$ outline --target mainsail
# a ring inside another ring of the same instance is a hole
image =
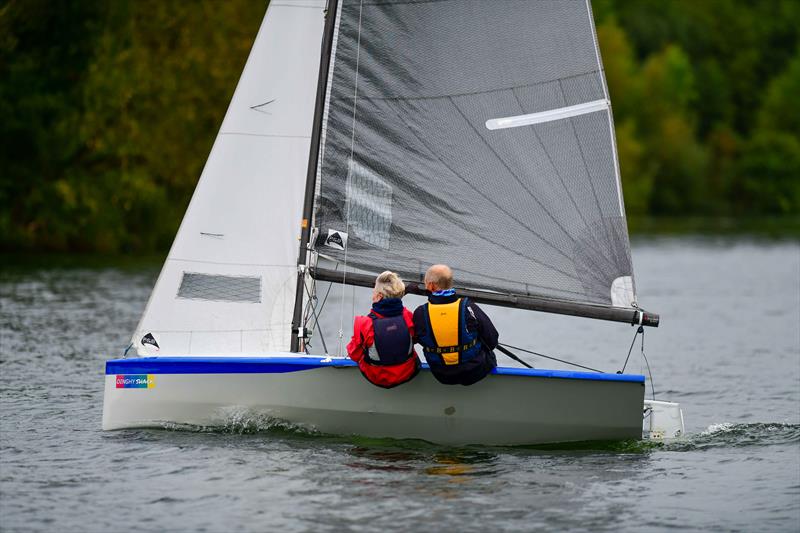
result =
[[[320,58],[319,46],[322,35],[324,0],[272,0],[186,214],[132,341],[140,354],[181,355],[261,354],[289,350],[297,264],[297,240],[312,128],[315,91]]]
[[[629,242],[621,190],[611,110],[589,2],[582,0],[424,0],[339,0],[322,125],[313,223],[318,235],[316,251],[346,270],[369,274],[392,268],[408,280],[421,280],[429,264],[446,262],[455,270],[459,286],[505,294],[628,309],[637,306]]]

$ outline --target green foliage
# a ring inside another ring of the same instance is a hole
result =
[[[170,244],[187,204],[263,16],[264,3],[256,0],[173,2],[158,0],[71,1],[67,0],[13,0],[0,9],[0,130],[2,137],[0,155],[0,248],[15,249],[33,248],[55,250],[141,251],[162,250]]]
[[[738,211],[774,214],[795,214],[800,213],[800,128],[800,48],[782,73],[771,81],[766,91],[762,107],[759,111],[756,129],[742,148],[740,157],[735,168],[735,177],[732,200],[741,200],[735,203]]]
[[[797,147],[800,134],[800,3],[793,0],[726,0],[697,2],[692,0],[597,0],[593,2],[598,34],[617,126],[618,150],[628,213],[633,218],[645,216],[717,216],[800,215],[800,170],[797,165]]]
[[[738,172],[734,193],[739,201],[737,207],[745,212],[756,212],[770,214],[797,214],[800,210],[800,187],[798,183],[800,175],[800,142],[795,135],[777,131],[759,130],[745,145],[737,168]]]
[[[113,0],[8,0],[0,6],[0,249],[145,252],[168,248],[199,176],[263,15],[264,0]],[[650,216],[687,218],[712,215],[724,217],[797,216],[800,212],[800,3],[795,0],[593,0],[593,10],[615,117],[617,143],[627,210],[632,219]]]
[[[766,91],[764,101],[758,117],[758,129],[776,130],[797,134],[800,130],[800,47],[782,74],[773,79]]]

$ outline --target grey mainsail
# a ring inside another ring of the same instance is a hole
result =
[[[317,251],[349,269],[369,274],[392,268],[408,280],[420,280],[430,264],[444,262],[454,268],[460,286],[520,297],[538,297],[597,306],[631,308],[636,306],[629,241],[620,185],[612,118],[590,7],[586,0],[505,0],[489,2],[478,0],[341,0],[338,6],[328,78],[316,180],[313,223],[318,232]]]

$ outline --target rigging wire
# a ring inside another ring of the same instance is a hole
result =
[[[502,346],[534,355],[548,359],[554,360],[565,364],[600,373],[603,373],[603,371],[557,358],[522,348],[503,343],[497,343]]]
[[[326,343],[323,332],[321,326],[320,326],[318,330],[325,354],[327,355],[328,351]],[[314,327],[316,327],[319,321],[319,316],[316,309],[316,306],[311,306],[310,310],[315,320]],[[311,294],[306,285],[306,291],[309,297],[309,301],[313,300],[316,301],[318,300],[316,294]],[[307,342],[304,344],[308,345],[309,343]],[[325,298],[327,299],[327,293]],[[307,348],[306,350],[307,354],[308,352]],[[304,323],[308,322],[306,320]],[[313,331],[313,328],[310,329]],[[324,300],[323,303],[324,306]],[[320,310],[321,313],[321,307]]]
[[[616,373],[620,374],[624,373],[637,337],[640,334],[644,335],[644,328],[640,324],[635,333],[633,338],[627,355],[623,366],[621,370]]]
[[[641,348],[641,354],[646,364],[648,372],[650,378],[651,390],[652,400],[656,401],[655,400],[655,392],[654,383],[652,375],[652,372],[650,368],[649,362],[646,357],[644,349],[644,331],[642,331]]]
[[[639,325],[635,333],[623,366],[621,370],[616,373],[621,375],[625,370],[634,346],[638,335],[641,334],[641,342],[640,353],[646,364],[651,386],[651,395],[653,400],[655,400],[655,393],[654,382],[650,366],[645,354],[644,345],[644,341],[645,331],[643,326]]]
[[[334,284],[329,282],[328,288],[323,299],[315,316],[315,320],[314,324],[311,329],[313,330],[317,325],[319,321],[319,317],[324,309],[327,300],[332,288]]]
[[[360,46],[362,23],[363,0],[360,0],[356,54],[356,61],[354,87],[353,109],[352,114],[351,139],[350,154],[347,179],[348,185],[352,183],[353,162],[356,118],[358,91],[360,52]],[[342,280],[342,286],[340,306],[340,325],[338,333],[338,356],[343,358],[343,352],[342,348],[343,340],[343,329],[345,286],[347,271],[348,238],[344,243],[344,264]],[[351,203],[349,194],[347,194],[346,201],[346,218],[345,233],[349,234]]]
[[[317,287],[316,278],[313,278],[314,282],[312,286],[312,292],[309,296],[310,300],[313,300],[314,304],[310,309],[314,319],[314,324],[308,329],[313,332],[319,327],[319,331],[324,350],[326,355],[329,355],[328,350],[321,325],[319,323],[322,312],[333,287],[333,283],[329,283],[321,304],[317,305],[319,301],[316,289]],[[314,267],[316,267],[318,260],[318,254],[314,253]],[[304,324],[308,322],[308,310],[304,320]]]
[[[304,285],[305,292],[308,296],[308,300],[305,305],[303,312],[302,324],[305,328],[309,320],[310,315],[314,312],[314,308],[317,302],[317,298],[314,285],[310,290],[308,286],[305,282]]]
[[[303,312],[303,321],[302,323],[304,327],[307,325],[311,309],[316,306],[318,300],[316,292],[316,279],[309,276],[311,279],[311,285],[310,290],[307,283],[304,283],[305,290],[309,297],[309,299]],[[311,258],[312,265],[309,266],[316,269],[316,253],[312,251]]]
[[[356,290],[356,286],[352,284],[352,301],[351,316],[355,318],[355,308]]]
[[[312,277],[304,277],[303,287],[308,298],[302,313],[302,324],[304,331],[304,336],[302,340],[304,352],[309,353],[310,340],[314,328],[308,328],[308,323],[312,314],[318,323],[318,317],[316,311],[316,306],[318,299],[316,292],[316,279]],[[313,264],[308,266],[316,268],[317,260],[317,255],[315,251],[311,255],[311,261]],[[327,348],[322,331],[320,329],[320,335],[324,348],[327,354]],[[309,285],[308,278],[312,279]]]

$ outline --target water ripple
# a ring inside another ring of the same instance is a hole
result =
[[[446,529],[461,531],[578,530],[628,530],[797,531],[800,527],[800,342],[795,324],[800,323],[799,281],[800,257],[797,245],[763,246],[743,242],[717,248],[680,240],[634,249],[641,300],[664,317],[663,327],[647,333],[647,352],[661,396],[684,404],[688,436],[676,442],[576,443],[534,447],[444,447],[420,441],[331,436],[241,409],[229,411],[227,423],[222,428],[170,425],[161,428],[101,432],[103,361],[125,348],[150,292],[159,265],[141,269],[44,267],[0,272],[0,497],[0,528],[4,531],[109,531],[131,526],[142,531],[396,531]],[[604,368],[623,363],[630,340],[630,327],[492,308],[488,311],[508,343],[534,347],[545,353],[585,354],[583,363]],[[354,291],[360,302],[369,302],[369,292]],[[632,356],[629,368],[638,372],[643,365]],[[721,315],[709,311],[721,308],[732,310]],[[331,308],[340,308],[332,295]]]

